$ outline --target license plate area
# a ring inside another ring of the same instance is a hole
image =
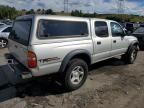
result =
[[[8,59],[8,64],[13,65],[17,65],[19,63],[14,59]]]
[[[17,61],[18,60],[12,59],[8,59],[8,65],[12,72],[13,72],[18,76],[19,76],[23,79],[27,79],[32,77],[32,76],[31,72]]]

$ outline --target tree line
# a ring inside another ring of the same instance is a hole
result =
[[[144,22],[144,16],[133,15],[121,14],[122,15],[114,14],[106,14],[90,13],[84,13],[80,10],[74,10],[70,13],[64,13],[63,11],[61,12],[55,12],[51,9],[41,9],[33,10],[35,9],[25,10],[26,9],[19,10],[15,9],[17,8],[6,6],[2,6],[1,4],[0,9],[0,19],[15,19],[17,16],[31,14],[43,14],[58,15],[68,15],[80,17],[86,17],[101,18],[113,20],[120,22]]]
[[[82,11],[76,10],[74,11],[72,11],[71,14],[73,16],[83,17],[87,17],[102,18],[112,20],[114,20],[120,22],[138,22],[143,23],[144,21],[144,16],[135,15],[121,14],[103,14],[91,13],[93,14],[87,13],[82,13]]]
[[[52,11],[54,10],[50,9],[46,9],[48,10],[42,9],[33,10],[35,9],[26,10],[24,9],[20,10],[17,10],[15,7],[3,6],[1,4],[0,9],[0,19],[15,19],[17,16],[31,14],[49,14],[53,15],[56,13]]]
[[[16,17],[17,15],[18,17],[18,12],[14,7],[4,6],[0,6],[0,19],[12,19]]]

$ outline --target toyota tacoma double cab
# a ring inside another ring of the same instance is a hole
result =
[[[24,79],[41,76],[47,75],[55,73],[60,74],[59,79],[62,75],[62,81],[66,88],[66,89],[71,91],[79,88],[83,85],[87,78],[88,72],[88,67],[92,64],[117,56],[121,56],[123,61],[130,64],[134,63],[137,56],[138,49],[139,49],[138,45],[138,41],[135,37],[131,36],[127,36],[125,31],[120,24],[114,21],[102,19],[92,18],[83,18],[67,16],[61,16],[39,15],[25,15],[17,18],[14,22],[12,30],[9,37],[9,43],[8,47],[10,54],[9,59],[12,61],[8,63],[9,67],[13,72],[18,73]]]

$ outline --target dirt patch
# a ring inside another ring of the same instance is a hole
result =
[[[137,59],[135,63],[130,65],[126,65],[117,58],[118,59],[113,59],[99,63],[96,64],[91,67],[90,70],[89,76],[84,86],[77,90],[69,93],[65,92],[57,82],[45,79],[41,79],[40,81],[32,82],[29,83],[25,85],[21,85],[25,88],[22,90],[24,94],[23,98],[16,96],[12,98],[8,99],[3,102],[0,103],[0,108],[20,108],[18,107],[25,108],[143,108],[144,92],[144,63],[143,59],[144,57],[144,53],[142,50],[139,54]],[[11,85],[17,90],[19,88],[15,85]],[[0,91],[4,90],[2,87]],[[1,64],[4,63],[1,60]],[[2,60],[4,59],[3,57]]]

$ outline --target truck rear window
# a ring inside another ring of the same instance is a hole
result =
[[[32,21],[30,20],[17,20],[19,21],[15,21],[11,32],[10,35],[10,37],[9,38],[19,43],[24,45],[28,45],[29,41],[30,34],[31,26]]]

